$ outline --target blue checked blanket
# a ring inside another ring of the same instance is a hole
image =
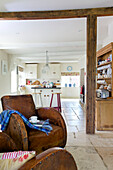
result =
[[[49,123],[49,119],[45,120],[42,126],[42,127],[35,126],[34,124],[30,123],[26,117],[25,117],[19,112],[15,110],[5,110],[0,114],[0,118],[1,130],[4,131],[9,121],[10,117],[12,113],[16,113],[22,118],[26,125],[30,127],[31,128],[42,131],[46,133],[48,135],[52,129],[51,125]]]

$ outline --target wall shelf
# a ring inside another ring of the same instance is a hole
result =
[[[98,65],[97,64],[97,68],[103,66],[113,63],[111,61],[106,63]]]
[[[110,78],[97,78],[97,80],[111,80],[111,76]]]

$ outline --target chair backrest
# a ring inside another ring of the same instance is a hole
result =
[[[28,94],[30,95],[14,95],[4,96],[1,98],[3,110],[8,110],[6,109],[11,110],[16,110],[23,114],[26,118],[30,118],[28,117],[35,115],[35,105],[33,101],[32,95]]]

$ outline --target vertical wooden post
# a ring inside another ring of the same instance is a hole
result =
[[[95,99],[96,93],[95,95],[96,85],[96,49],[97,31],[97,16],[93,15],[88,15],[87,18],[87,81],[86,100],[86,133],[89,134],[94,134],[95,132]]]

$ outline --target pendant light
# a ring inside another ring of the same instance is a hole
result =
[[[48,62],[48,51],[46,51],[46,63],[42,70],[42,73],[48,73],[48,72],[50,69]]]

